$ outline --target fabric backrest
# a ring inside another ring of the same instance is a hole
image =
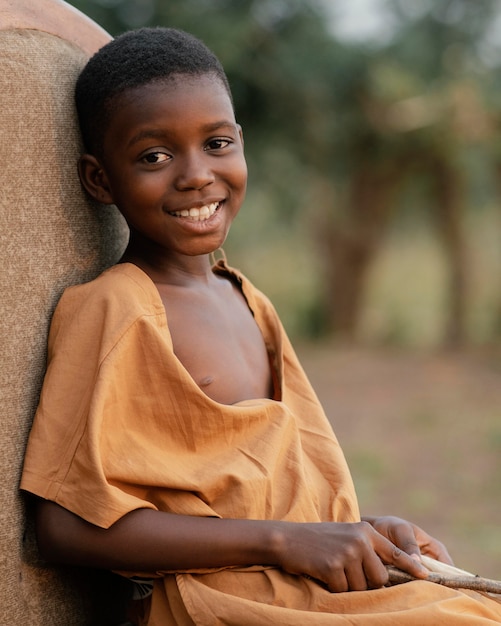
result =
[[[107,592],[108,578],[88,571],[49,567],[38,558],[29,503],[19,492],[18,486],[26,440],[37,403],[45,367],[47,331],[55,304],[65,286],[91,279],[119,258],[127,240],[127,229],[116,208],[93,205],[81,190],[76,167],[80,146],[73,102],[74,81],[88,55],[81,47],[59,36],[31,28],[0,30],[0,288],[1,306],[0,341],[2,362],[0,372],[0,568],[2,579],[0,599],[0,626],[81,626],[113,623],[113,611],[98,606]]]

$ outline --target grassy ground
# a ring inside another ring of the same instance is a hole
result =
[[[350,464],[359,496],[362,511],[368,514],[394,514],[411,519],[446,543],[457,566],[487,577],[501,579],[501,350],[451,353],[386,350],[343,349],[325,345],[321,347],[308,345],[297,350],[332,423]]]

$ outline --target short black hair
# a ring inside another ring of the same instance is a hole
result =
[[[112,111],[114,99],[126,90],[136,88],[149,83],[181,75],[198,76],[211,73],[222,82],[232,100],[230,87],[222,65],[215,55],[203,42],[187,32],[173,28],[155,27],[137,29],[126,32],[111,41],[95,53],[84,67],[76,83],[75,98],[79,123],[85,150],[91,153],[99,153],[102,148],[102,139]]]

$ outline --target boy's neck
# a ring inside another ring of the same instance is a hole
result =
[[[146,256],[135,254],[134,251],[127,248],[119,262],[122,263],[131,263],[137,266],[141,269],[157,284],[168,284],[176,286],[189,286],[195,284],[207,284],[216,278],[212,270],[212,261],[210,255],[203,255],[191,257],[185,256],[174,256],[171,258],[144,257]]]

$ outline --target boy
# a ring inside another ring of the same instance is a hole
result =
[[[269,624],[453,624],[500,623],[501,606],[478,594],[452,591],[422,580],[388,589],[385,564],[392,564],[423,580],[428,574],[419,561],[420,552],[450,563],[445,547],[417,527],[394,517],[360,519],[350,475],[337,442],[270,303],[239,272],[229,268],[224,260],[212,265],[211,255],[221,247],[245,196],[246,177],[242,132],[235,120],[229,86],[219,62],[203,44],[186,33],[170,29],[143,29],[127,33],[105,46],[89,62],[77,82],[76,99],[85,150],[78,167],[83,186],[100,203],[116,204],[130,226],[130,240],[121,262],[90,283],[68,289],[60,301],[51,327],[47,373],[26,456],[21,488],[38,495],[37,532],[41,553],[53,561],[107,568],[151,579],[152,592],[135,607],[140,625]]]

